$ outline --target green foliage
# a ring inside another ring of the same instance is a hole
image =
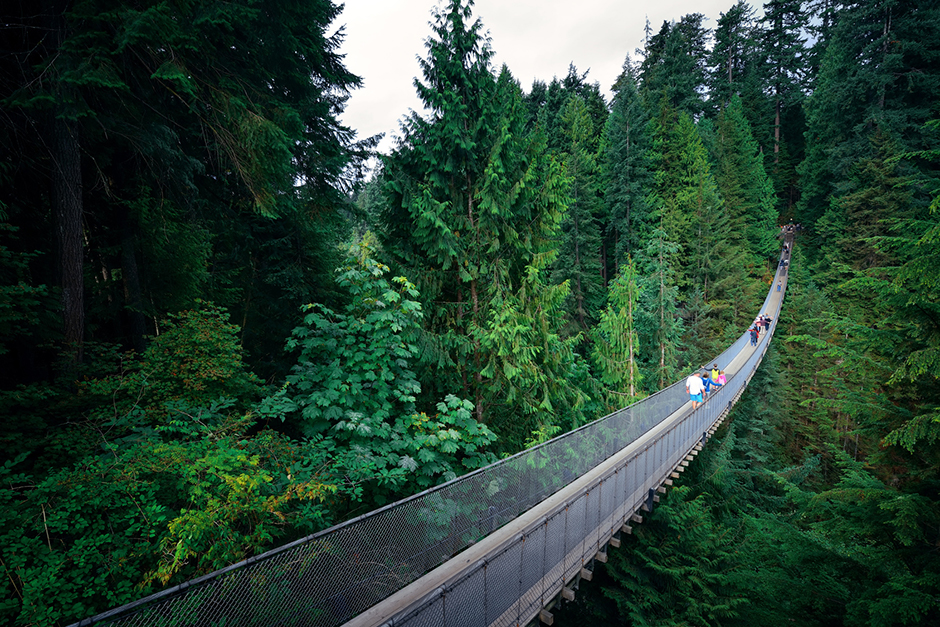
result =
[[[133,426],[139,421],[131,413],[94,430],[103,451],[41,477],[17,473],[14,463],[7,463],[2,470],[0,534],[4,572],[2,618],[12,624],[65,624],[155,592],[162,584],[174,584],[223,567],[269,548],[272,542],[320,530],[332,523],[324,503],[337,490],[330,469],[336,452],[321,446],[301,445],[267,429],[257,432],[253,418],[233,411],[231,400],[199,408],[180,401],[167,404],[165,423],[154,428]],[[110,438],[116,427],[124,427],[126,436]]]
[[[603,205],[597,187],[598,171],[597,156],[592,147],[594,132],[585,102],[578,95],[571,95],[562,110],[563,135],[567,141],[562,153],[570,198],[561,226],[562,235],[552,279],[556,283],[568,282],[569,292],[566,308],[573,329],[568,333],[583,332],[595,324],[603,298],[603,270],[601,266],[601,243],[599,214]]]
[[[45,304],[49,291],[47,285],[33,285],[29,276],[29,263],[32,258],[36,257],[37,253],[18,253],[13,251],[6,242],[0,241],[0,339],[0,355],[7,354],[10,350],[8,344],[16,338],[32,335],[36,330],[41,318],[40,308]],[[18,229],[4,222],[0,222],[0,232],[3,236],[3,240],[11,239]],[[0,221],[5,216],[0,209]]]
[[[735,95],[719,114],[717,124],[718,130],[716,139],[718,156],[716,179],[729,215],[729,238],[735,248],[745,248],[753,257],[754,268],[749,271],[756,275],[766,258],[775,258],[780,245],[776,239],[778,218],[774,202],[773,185],[766,173],[758,147],[745,116],[741,98]]]
[[[430,415],[417,409],[416,400],[422,389],[410,365],[417,351],[413,342],[419,333],[422,312],[415,286],[403,277],[384,279],[389,268],[374,260],[366,243],[350,249],[346,266],[340,270],[339,283],[352,297],[344,313],[337,313],[318,303],[305,306],[304,325],[295,328],[287,348],[298,352],[297,362],[282,389],[261,403],[262,415],[283,419],[307,437],[325,437],[327,442],[351,454],[354,460],[345,470],[356,481],[371,481],[368,497],[373,504],[380,505],[389,500],[416,492],[496,460],[486,449],[496,440],[494,433],[472,419],[473,404],[450,395],[436,405],[437,412]]]
[[[238,399],[243,407],[261,395],[261,383],[254,374],[246,370],[238,337],[238,327],[229,323],[227,313],[211,303],[199,303],[202,308],[171,315],[164,325],[164,332],[152,340],[139,363],[130,362],[125,365],[127,369],[119,374],[80,382],[79,393],[100,401],[105,399],[98,416],[105,419],[109,417],[119,420],[133,412],[143,424],[160,425],[167,411],[166,403],[178,401],[197,406],[208,404],[223,398]]]
[[[760,33],[755,22],[755,9],[742,0],[738,0],[733,6],[719,16],[714,34],[714,44],[709,56],[710,73],[708,77],[709,101],[714,111],[720,111],[729,104],[736,94],[746,103],[748,120],[753,124],[758,117],[754,114],[763,112],[766,99],[761,88],[763,66],[759,57]]]
[[[457,389],[474,402],[476,419],[491,426],[517,448],[538,422],[554,409],[578,423],[583,394],[567,381],[576,337],[562,341],[558,333],[564,322],[560,308],[570,286],[549,284],[546,273],[557,257],[558,230],[569,199],[569,186],[559,163],[547,151],[543,135],[529,132],[520,88],[506,67],[495,77],[489,67],[491,52],[479,20],[471,21],[471,3],[454,1],[435,11],[434,36],[427,42],[428,56],[422,63],[423,81],[416,82],[418,92],[431,114],[426,118],[414,114],[405,125],[405,137],[386,163],[388,199],[383,244],[420,288],[425,304],[428,345],[433,347],[434,391],[443,395]]]
[[[839,197],[846,191],[860,159],[873,157],[871,138],[876,128],[893,141],[899,153],[936,147],[936,139],[922,133],[925,123],[935,116],[934,104],[940,92],[940,76],[934,69],[940,32],[937,26],[938,7],[932,3],[904,1],[849,4],[840,11],[823,56],[816,88],[805,105],[808,142],[805,159],[799,167],[803,190],[798,210],[804,226],[812,227],[829,207],[831,196]]]
[[[649,382],[647,390],[661,389],[678,377],[678,363],[677,348],[680,343],[683,325],[677,309],[678,289],[676,285],[676,264],[674,258],[679,249],[678,245],[668,240],[665,230],[658,228],[653,231],[643,257],[644,263],[642,273],[644,280],[640,282],[640,318],[638,326],[641,361],[651,374],[644,378]]]
[[[708,57],[706,43],[710,32],[703,25],[705,15],[698,13],[684,15],[678,22],[664,22],[659,32],[646,40],[643,52],[644,57],[639,67],[639,73],[646,100],[652,104],[664,99],[670,106],[694,116],[701,114],[705,107],[701,94],[706,81],[706,68]]]
[[[639,287],[636,265],[630,257],[610,285],[608,304],[601,313],[600,320],[592,333],[593,347],[592,356],[597,366],[599,379],[605,386],[608,411],[613,411],[638,400],[642,380],[639,370],[639,336],[635,319],[639,316]]]
[[[342,8],[329,0],[302,3],[274,0],[262,8],[245,2],[223,5],[204,0],[169,4],[152,0],[129,4],[112,0],[80,0],[37,12],[28,7],[13,7],[4,15],[13,30],[2,65],[4,108],[2,163],[18,164],[17,175],[0,188],[5,221],[21,229],[23,251],[42,253],[31,264],[36,286],[57,284],[63,272],[56,259],[75,267],[74,285],[49,295],[61,300],[80,290],[86,305],[69,319],[90,341],[122,343],[140,354],[166,314],[193,307],[198,297],[226,307],[243,327],[245,345],[268,376],[287,370],[273,358],[290,329],[271,309],[290,310],[319,292],[320,301],[330,296],[328,275],[337,264],[332,248],[344,237],[341,211],[350,179],[375,140],[353,144],[354,133],[337,121],[349,92],[360,79],[347,71],[337,50],[343,37],[332,25]],[[24,367],[11,378],[15,384],[45,377],[53,354],[42,343],[62,338],[61,323],[27,337],[19,330]],[[77,243],[69,256],[56,252],[53,234],[63,202],[53,183],[57,170],[47,163],[69,163],[74,166],[63,182],[77,187],[75,217],[67,230]],[[54,138],[56,128],[66,129],[73,159],[66,160]]]
[[[648,114],[639,95],[633,69],[627,59],[624,70],[617,84],[617,90],[612,103],[612,109],[605,128],[605,148],[602,175],[605,182],[604,195],[608,215],[607,238],[614,241],[609,247],[613,253],[612,267],[617,269],[625,262],[627,255],[642,250],[652,228],[652,208],[648,196],[652,188],[653,176],[650,160],[652,137]]]

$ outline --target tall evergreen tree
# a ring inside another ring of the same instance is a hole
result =
[[[598,171],[596,155],[592,148],[594,136],[593,127],[585,102],[578,95],[571,95],[563,110],[562,118],[567,146],[562,156],[569,181],[569,204],[561,225],[562,237],[553,275],[554,283],[568,282],[570,291],[568,299],[568,317],[576,332],[586,331],[596,323],[598,311],[602,305],[604,292],[600,228],[597,217],[600,212],[601,200],[597,188]]]
[[[708,77],[709,106],[712,114],[717,114],[730,103],[732,96],[737,95],[741,97],[746,117],[754,130],[756,124],[762,129],[769,124],[766,113],[772,108],[764,91],[763,72],[765,68],[760,55],[760,32],[756,22],[754,9],[740,0],[719,18],[715,32],[715,41],[709,56],[710,71]],[[762,132],[759,139],[768,151],[771,146]]]
[[[530,128],[537,123],[547,138],[549,148],[556,152],[563,152],[565,148],[565,124],[563,120],[564,107],[571,97],[577,96],[582,99],[592,122],[592,149],[597,152],[602,129],[608,114],[608,108],[597,82],[587,82],[588,70],[581,74],[573,63],[568,66],[568,74],[562,79],[554,78],[548,85],[538,80],[534,81],[530,93],[524,97]]]
[[[641,378],[639,368],[639,337],[637,327],[637,320],[639,316],[639,278],[635,262],[629,258],[610,285],[607,306],[601,311],[599,323],[593,330],[593,358],[598,370],[598,379],[604,384],[607,395],[607,407],[610,412],[634,402],[640,390]]]
[[[427,119],[415,113],[405,122],[403,140],[387,161],[389,203],[385,216],[385,243],[430,304],[426,326],[431,333],[426,356],[450,374],[437,377],[437,384],[474,400],[475,417],[521,443],[542,414],[549,413],[555,405],[575,407],[581,397],[566,377],[572,346],[556,337],[563,318],[558,313],[568,286],[548,286],[546,272],[557,255],[555,242],[569,192],[559,164],[550,155],[537,135],[529,135],[521,90],[505,67],[496,80],[488,66],[492,53],[478,20],[472,20],[472,1],[455,0],[434,11],[434,36],[427,41],[428,55],[421,63],[424,81],[416,80],[416,88],[429,113]]]
[[[894,142],[898,153],[931,148],[932,139],[922,132],[940,92],[940,75],[935,68],[936,51],[940,37],[937,21],[940,10],[936,2],[876,2],[853,5],[841,10],[821,67],[817,87],[806,105],[807,125],[807,156],[800,166],[803,199],[799,207],[799,216],[804,225],[813,226],[830,204],[830,198],[841,195],[840,182],[851,180],[855,163],[872,155],[871,137],[877,127]]]
[[[776,239],[778,223],[772,184],[767,174],[757,145],[745,116],[742,99],[735,94],[718,116],[716,137],[717,159],[716,179],[728,212],[729,222],[729,238],[737,244],[736,249],[745,249],[752,257],[752,264],[763,263],[764,259],[775,256],[778,246]]]
[[[772,150],[766,157],[773,164],[769,171],[786,213],[792,214],[793,206],[798,199],[799,187],[797,183],[796,168],[802,158],[804,126],[802,104],[804,98],[805,66],[804,30],[808,19],[801,0],[770,0],[764,4],[762,43],[762,55],[766,70],[766,90],[772,101]],[[762,142],[762,128],[758,126],[758,141]]]
[[[614,257],[608,265],[619,267],[631,253],[642,250],[652,228],[652,210],[647,198],[654,180],[649,153],[652,143],[649,117],[638,90],[629,57],[625,62],[624,69],[615,85],[611,112],[606,124],[602,174],[605,184],[604,198],[607,208],[607,222],[606,239]]]
[[[39,223],[23,236],[41,228],[61,233],[58,271],[48,271],[63,288],[64,340],[78,348],[85,329],[94,333],[91,339],[117,341],[140,350],[143,335],[157,331],[153,322],[179,303],[162,299],[161,275],[190,275],[203,290],[222,277],[227,284],[239,270],[227,261],[247,262],[261,254],[256,245],[248,255],[245,236],[217,235],[219,227],[238,227],[256,218],[304,213],[304,219],[332,221],[353,151],[352,132],[337,121],[349,90],[359,85],[359,79],[346,70],[337,51],[343,32],[327,32],[341,8],[328,0],[304,4],[276,1],[262,9],[240,2],[225,8],[203,1],[169,5],[148,1],[131,5],[110,0],[47,3],[48,12],[17,4],[4,22],[23,26],[6,30],[9,54],[0,61],[5,111],[4,161],[19,162],[23,168],[2,197],[15,223]],[[230,296],[249,286],[225,284]],[[45,154],[49,158],[20,160],[25,155]],[[307,251],[322,243],[304,241]],[[217,248],[233,242],[238,250]]]
[[[678,378],[678,348],[684,328],[676,306],[679,291],[676,285],[676,266],[674,258],[680,247],[676,243],[669,241],[665,230],[658,226],[652,233],[643,257],[645,261],[642,271],[644,279],[640,284],[641,308],[648,321],[640,330],[640,346],[649,346],[649,352],[641,353],[650,375],[647,380],[652,384],[646,389],[661,389]]]
[[[786,109],[798,107],[802,96],[802,61],[804,52],[802,31],[807,23],[806,15],[802,10],[802,0],[770,0],[764,4],[764,16],[761,22],[765,25],[763,33],[764,54],[769,73],[768,86],[774,100],[774,141],[773,156],[775,165],[779,163],[783,128],[785,124]]]
[[[665,22],[657,34],[648,38],[643,53],[644,57],[639,67],[639,74],[642,90],[650,106],[655,106],[661,97],[665,97],[671,106],[695,116],[701,115],[705,107],[703,96],[706,82],[707,47],[708,30],[703,27],[704,16],[700,14],[688,14],[678,22]]]
[[[825,51],[829,45],[840,13],[848,3],[841,0],[809,0],[806,4],[806,8],[811,16],[806,26],[812,43],[805,55],[806,71],[805,84],[808,93],[812,93],[815,89]]]

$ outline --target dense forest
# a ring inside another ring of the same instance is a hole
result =
[[[4,3],[0,71],[0,570],[0,623],[14,625],[63,625],[191,579],[440,483],[598,418],[687,375],[745,330],[771,283],[781,223],[801,223],[786,302],[770,353],[729,421],[677,486],[556,618],[564,625],[912,625],[940,621],[940,0],[768,0],[760,11],[740,0],[714,21],[696,12],[647,29],[641,50],[626,58],[610,98],[572,63],[565,76],[523,87],[507,67],[495,68],[490,40],[470,0],[448,0],[435,7],[415,86],[425,109],[405,116],[397,146],[367,172],[378,138],[359,138],[338,119],[360,79],[342,63],[342,7],[331,0],[213,1],[22,0]]]

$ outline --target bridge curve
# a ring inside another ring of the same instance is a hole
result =
[[[772,315],[770,330],[752,347],[746,332],[710,363],[719,363],[729,381],[711,393],[706,403],[693,412],[682,380],[629,406],[543,444],[403,500],[234,565],[72,625],[78,627],[95,624],[208,626],[213,625],[299,625],[365,627],[409,625],[416,627],[525,625],[538,618],[551,622],[546,610],[560,596],[571,597],[570,583],[579,578],[590,578],[593,560],[606,561],[606,547],[643,516],[713,434],[747,386],[764,355],[775,330],[787,284],[787,266],[780,266],[760,311]]]

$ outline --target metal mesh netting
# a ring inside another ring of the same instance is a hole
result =
[[[534,448],[414,496],[238,564],[75,624],[214,626],[335,626],[355,617],[534,506],[639,439],[689,401],[682,380],[630,406]],[[604,478],[508,548],[506,558],[498,554],[407,616],[408,625],[483,625],[515,614],[510,624],[543,608],[547,595],[555,594],[646,499],[744,388],[772,336],[767,332],[750,358],[705,404],[641,449],[616,472]],[[724,370],[749,342],[745,333],[712,362]],[[768,312],[772,291],[760,311]],[[775,326],[779,305],[772,311]]]

